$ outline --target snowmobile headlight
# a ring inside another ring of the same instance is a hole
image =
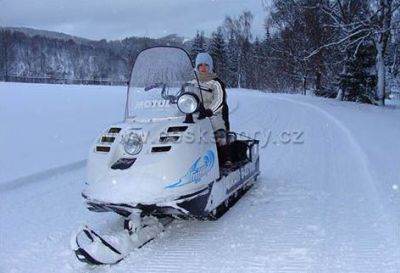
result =
[[[197,96],[193,93],[184,93],[178,97],[177,104],[179,110],[185,114],[191,114],[197,111],[199,106],[199,100]]]
[[[133,132],[128,132],[123,138],[123,144],[125,152],[131,155],[135,155],[139,153],[141,150],[143,146],[143,142],[141,137],[137,134]]]

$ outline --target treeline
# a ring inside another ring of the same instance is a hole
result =
[[[383,104],[385,96],[391,91],[400,91],[399,67],[400,63],[399,0],[270,0],[270,5],[266,10],[264,37],[253,37],[252,31],[253,15],[247,10],[237,17],[228,16],[209,38],[200,30],[191,42],[174,34],[160,39],[133,37],[118,41],[93,41],[60,34],[40,31],[0,28],[0,80],[10,80],[31,79],[35,82],[121,84],[128,80],[131,68],[138,53],[146,47],[160,45],[170,45],[182,47],[188,50],[194,60],[197,53],[207,51],[213,56],[216,71],[229,87],[239,87],[281,92],[313,93],[322,96],[334,97],[344,100]]]
[[[138,53],[146,47],[158,45],[171,45],[182,46],[184,40],[174,34],[161,39],[141,38],[132,37],[119,41],[108,41],[104,40],[96,41],[87,40],[73,37],[67,39],[60,35],[37,34],[37,31],[22,30],[2,28],[0,32],[0,80],[42,83],[55,83],[102,84],[126,84],[134,61]]]
[[[204,34],[198,32],[191,50],[193,56],[200,51],[209,51],[216,63],[216,71],[232,87],[241,87],[270,90],[306,93],[310,91],[318,95],[333,97],[344,100],[383,104],[385,95],[399,87],[399,20],[398,10],[400,3],[396,0],[273,0],[268,10],[268,15],[265,21],[265,36],[252,38],[251,27],[253,16],[248,10],[238,17],[226,17],[224,22],[212,35],[210,43],[205,43]]]

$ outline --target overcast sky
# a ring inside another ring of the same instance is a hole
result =
[[[120,39],[131,36],[161,37],[170,34],[175,33],[188,38],[194,37],[197,30],[204,30],[207,36],[223,22],[225,15],[238,16],[243,10],[247,9],[251,11],[255,17],[253,24],[253,33],[261,37],[264,33],[263,22],[267,13],[263,7],[263,3],[269,0],[0,0],[0,26],[17,27],[28,27],[56,31],[92,39]]]

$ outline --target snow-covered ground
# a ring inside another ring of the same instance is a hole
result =
[[[101,86],[89,86],[26,84],[17,83],[11,84],[2,82],[0,86],[0,119],[1,123],[0,136],[0,149],[3,155],[0,159],[1,170],[0,175],[0,185],[7,181],[19,179],[53,169],[72,164],[77,164],[86,158],[89,148],[94,136],[110,124],[123,119],[126,89],[120,87],[112,88]]]
[[[115,266],[92,267],[79,263],[69,248],[70,235],[79,226],[87,223],[104,232],[122,223],[115,215],[92,213],[86,210],[80,196],[85,176],[84,161],[93,138],[107,126],[122,119],[124,110],[125,88],[119,87],[43,85],[0,83],[0,150],[3,154],[0,158],[0,272],[22,273],[49,272],[294,272],[400,272],[400,109],[393,107],[385,108],[296,95],[265,94],[257,91],[243,90],[229,90],[229,102],[233,129],[261,139],[261,175],[258,183],[221,219],[214,222],[176,221],[157,239]]]

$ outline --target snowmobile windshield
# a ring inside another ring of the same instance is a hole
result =
[[[187,53],[183,49],[170,47],[155,47],[143,51],[138,55],[133,68],[129,85],[127,108],[127,118],[134,118],[147,119],[160,118],[179,117],[184,115],[178,108],[176,104],[177,98],[182,92],[186,92],[191,84],[191,90],[195,89],[198,90],[198,86],[195,73],[190,59]]]

